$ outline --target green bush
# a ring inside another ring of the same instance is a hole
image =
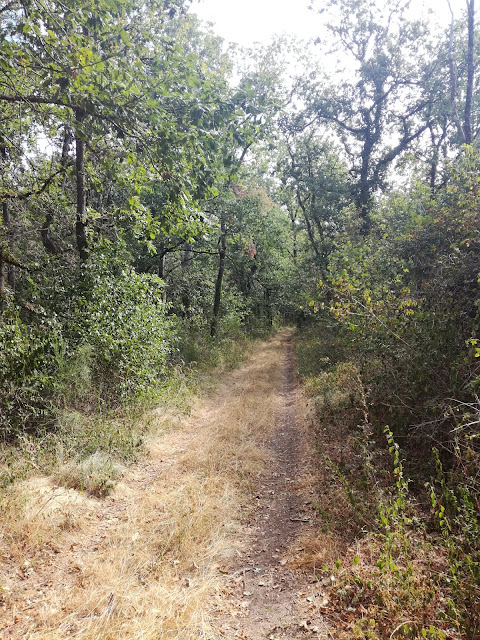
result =
[[[7,439],[21,432],[29,431],[39,425],[46,426],[52,421],[51,400],[55,387],[55,379],[57,367],[55,351],[60,329],[55,318],[46,319],[40,314],[40,320],[27,324],[20,316],[20,309],[10,304],[4,311],[0,328],[0,386],[2,390],[0,397],[0,438]]]
[[[92,267],[89,290],[77,298],[74,309],[79,345],[88,345],[92,350],[93,383],[98,386],[98,393],[110,399],[119,395],[120,399],[127,399],[133,395],[146,393],[156,385],[165,371],[166,361],[174,346],[175,336],[173,319],[167,317],[167,306],[163,299],[163,283],[157,276],[137,273],[130,267],[123,267],[117,275],[108,270]]]
[[[57,410],[69,406],[85,409],[103,404],[117,404],[150,394],[165,374],[166,362],[175,344],[174,319],[167,317],[167,306],[163,299],[163,282],[156,276],[136,273],[130,266],[116,264],[114,268],[93,262],[84,265],[84,278],[77,290],[65,292],[70,301],[62,306],[61,296],[50,309],[45,310],[39,303],[27,303],[21,308],[10,303],[3,310],[0,325],[0,383],[2,390],[0,398],[0,437],[7,439],[24,432],[37,432],[55,427]]]

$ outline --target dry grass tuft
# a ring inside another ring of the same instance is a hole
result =
[[[58,640],[68,637],[86,640],[133,640],[214,638],[208,615],[210,597],[221,582],[221,567],[234,553],[240,522],[240,505],[247,501],[254,479],[264,468],[268,456],[264,446],[273,426],[282,374],[278,362],[284,352],[283,340],[281,336],[261,346],[248,364],[225,378],[215,395],[196,406],[190,417],[177,421],[168,418],[168,427],[148,443],[149,458],[123,478],[109,496],[99,499],[71,489],[56,489],[50,481],[38,480],[38,485],[25,484],[3,501],[4,512],[7,516],[0,528],[3,553],[0,559],[0,636],[5,639]]]
[[[79,461],[70,461],[62,466],[55,472],[54,477],[60,484],[68,488],[84,491],[96,497],[102,497],[108,495],[115,486],[115,482],[120,474],[120,468],[115,464],[110,456],[100,451],[98,451],[83,460]]]
[[[316,529],[300,537],[297,543],[302,550],[301,554],[294,558],[291,564],[292,567],[297,568],[309,569],[316,575],[327,568],[331,567],[345,552],[345,544],[343,540],[339,539],[338,534],[330,532],[326,533]]]

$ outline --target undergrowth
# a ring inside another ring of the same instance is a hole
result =
[[[199,336],[192,338],[189,345],[185,342],[185,352],[178,351],[164,370],[164,374],[155,386],[140,389],[125,401],[114,404],[103,402],[98,378],[92,376],[91,359],[92,350],[88,346],[79,350],[74,357],[68,359],[61,353],[57,354],[60,374],[55,383],[55,390],[50,411],[52,425],[32,432],[18,431],[14,438],[0,443],[0,490],[18,481],[40,474],[51,475],[56,483],[98,496],[107,495],[121,475],[121,469],[136,462],[143,453],[146,437],[160,425],[168,423],[171,416],[189,413],[196,394],[210,391],[221,370],[238,367],[250,351],[253,341],[240,332],[233,336],[221,336],[216,342],[208,338]]]
[[[479,467],[474,452],[465,448],[464,429],[458,428],[457,462],[445,471],[438,449],[431,450],[431,461],[422,461],[426,473],[436,467],[436,475],[410,481],[411,470],[420,468],[419,460],[409,464],[392,431],[388,426],[375,424],[370,414],[371,402],[355,352],[340,329],[325,322],[296,336],[296,349],[300,373],[311,408],[310,418],[317,435],[322,504],[318,508],[324,526],[316,535],[321,539],[326,529],[343,543],[337,558],[325,563],[317,562],[329,576],[333,571],[335,580],[325,614],[339,631],[339,637],[377,640],[399,638],[464,639],[473,640],[480,637],[480,530],[478,516],[478,476],[471,472]]]

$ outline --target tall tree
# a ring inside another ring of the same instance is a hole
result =
[[[427,64],[428,30],[425,23],[409,20],[407,15],[408,1],[371,3],[367,0],[330,0],[332,21],[328,25],[342,59],[344,68],[337,68],[335,82],[326,85],[318,84],[309,93],[309,116],[331,124],[337,132],[351,161],[351,173],[354,179],[352,196],[363,222],[363,232],[367,234],[371,224],[370,211],[374,194],[384,186],[388,170],[394,161],[428,129],[434,96],[429,91],[435,64]]]
[[[328,259],[333,246],[333,240],[342,227],[342,210],[349,202],[350,180],[346,169],[329,142],[321,137],[313,124],[305,133],[294,135],[287,131],[283,144],[279,145],[276,171],[282,183],[282,189],[278,194],[290,212],[295,230],[297,226],[295,223],[296,213],[299,212],[314,254],[317,266],[324,277],[328,266]]]
[[[449,71],[450,77],[450,103],[451,111],[461,143],[466,144],[472,144],[478,132],[473,121],[472,106],[474,93],[476,64],[475,57],[475,0],[466,0],[467,18],[467,40],[465,49],[461,53],[460,65],[465,68],[463,87],[459,86],[459,76],[455,51],[455,23],[454,14],[449,0],[447,0],[451,15],[448,48]],[[463,112],[461,118],[459,110],[460,103],[463,102]]]

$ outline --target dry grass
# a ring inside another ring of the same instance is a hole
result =
[[[55,481],[67,488],[71,488],[86,492],[94,496],[101,497],[107,495],[115,487],[115,481],[120,474],[120,469],[113,461],[111,457],[100,451],[98,451],[79,462],[72,460],[65,464],[60,466],[54,474]]]
[[[149,456],[143,463],[124,476],[111,495],[102,500],[71,489],[58,489],[46,478],[19,485],[3,496],[1,506],[4,517],[0,526],[0,637],[27,640],[62,640],[68,637],[89,640],[133,640],[215,638],[209,623],[210,598],[222,580],[221,567],[235,553],[236,535],[241,523],[240,506],[247,501],[256,476],[263,471],[267,458],[264,446],[274,423],[282,372],[278,364],[284,349],[284,335],[261,346],[247,365],[226,377],[215,395],[196,406],[191,416],[158,433],[148,445]]]
[[[401,498],[392,471],[394,459],[384,444],[384,439],[363,426],[368,408],[359,377],[355,377],[355,367],[345,363],[307,379],[303,390],[310,396],[305,418],[315,436],[318,455],[317,481],[319,485],[316,508],[319,515],[317,528],[313,528],[301,540],[302,553],[293,565],[312,569],[326,588],[324,616],[334,630],[336,640],[374,640],[426,638],[433,640],[476,638],[475,632],[468,634],[461,629],[460,607],[454,601],[460,597],[455,591],[449,569],[448,549],[415,499],[406,498],[403,510],[396,501]],[[323,348],[318,355],[320,364],[330,339],[327,334],[316,342]],[[387,526],[382,526],[379,514],[379,505],[388,516]],[[300,354],[309,355],[308,344],[300,344]],[[307,372],[312,373],[312,364],[308,363]],[[403,515],[411,519],[409,524],[405,523]]]

